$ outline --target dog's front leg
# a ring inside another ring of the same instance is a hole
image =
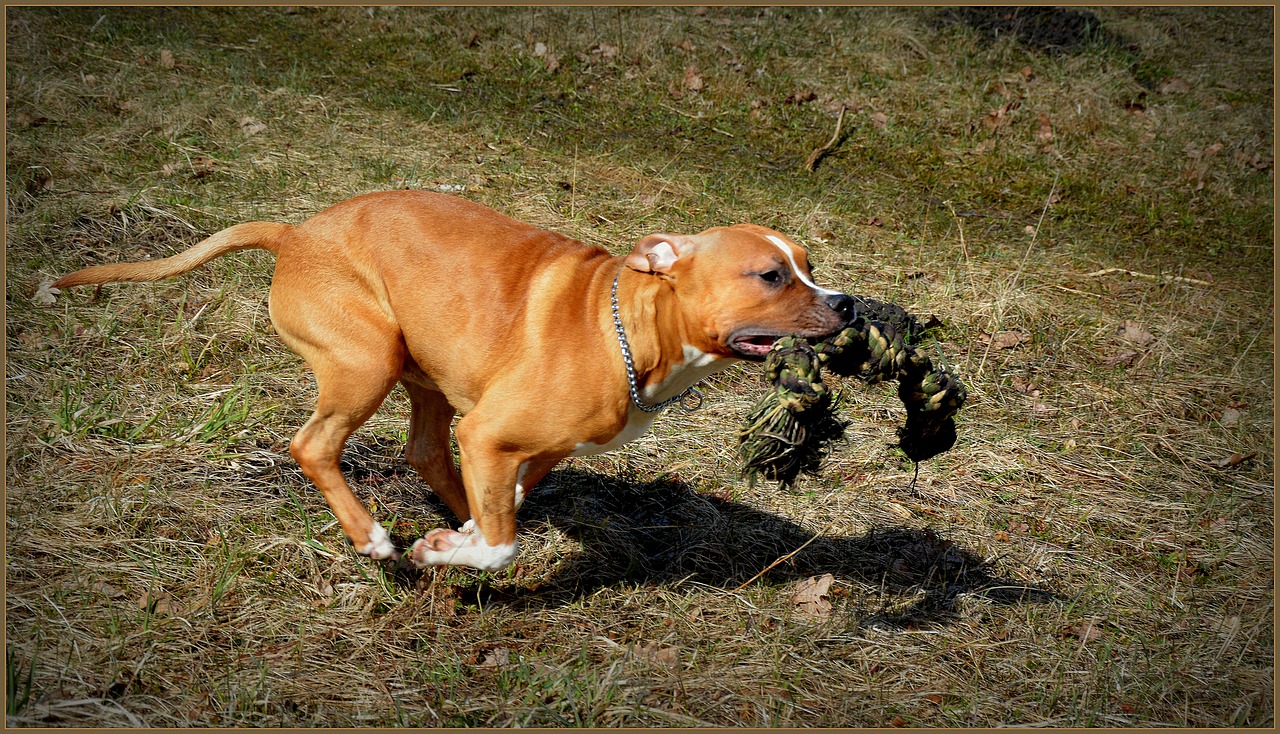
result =
[[[435,529],[414,543],[408,558],[417,566],[460,565],[492,571],[507,567],[517,557],[516,511],[526,492],[554,466],[555,461],[530,459],[527,455],[512,451],[489,429],[484,426],[477,411],[459,422],[456,432],[461,456],[462,474],[471,517],[461,530]]]

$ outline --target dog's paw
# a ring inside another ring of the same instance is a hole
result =
[[[360,550],[360,552],[376,560],[391,559],[398,559],[398,554],[386,531],[379,522],[374,521],[369,533],[369,540]]]
[[[407,556],[410,562],[420,568],[430,566],[447,564],[446,554],[457,550],[465,536],[455,531],[444,529],[436,529],[429,532],[422,538],[415,541]]]

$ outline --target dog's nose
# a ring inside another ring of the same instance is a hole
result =
[[[826,304],[843,320],[847,323],[853,320],[857,315],[856,303],[852,297],[844,294],[835,294],[827,297]]]

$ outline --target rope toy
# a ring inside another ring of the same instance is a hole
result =
[[[822,380],[821,367],[843,377],[856,377],[869,384],[897,378],[899,396],[907,410],[906,425],[898,429],[899,446],[916,465],[951,448],[957,439],[953,416],[966,400],[966,388],[947,367],[937,367],[914,346],[925,330],[913,316],[895,304],[857,297],[858,315],[844,330],[816,344],[792,335],[777,340],[765,360],[765,377],[771,388],[746,417],[738,433],[742,471],[752,485],[761,477],[790,487],[801,472],[815,476],[835,441],[842,439],[848,423],[834,416],[840,402]]]

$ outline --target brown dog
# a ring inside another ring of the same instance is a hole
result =
[[[804,249],[772,230],[752,225],[710,229],[695,235],[650,234],[624,258],[518,221],[463,199],[415,190],[358,195],[297,225],[255,222],[226,228],[180,254],[151,262],[102,265],[66,275],[54,287],[121,281],[153,281],[178,275],[234,250],[260,247],[278,256],[268,304],[272,322],[285,343],[312,366],[320,394],[315,412],[294,438],[289,451],[325,497],[354,547],[376,559],[398,556],[386,532],[352,493],[338,466],[347,436],[371,416],[399,380],[413,403],[406,458],[464,524],[460,531],[436,529],[414,543],[409,559],[417,565],[463,565],[492,570],[507,566],[516,556],[516,509],[533,486],[562,458],[611,450],[645,433],[655,414],[654,405],[680,396],[696,382],[740,359],[760,360],[779,335],[825,336],[843,327],[855,315],[852,298],[813,284]],[[455,430],[461,456],[461,474],[450,456],[449,429],[455,412],[463,415]]]

